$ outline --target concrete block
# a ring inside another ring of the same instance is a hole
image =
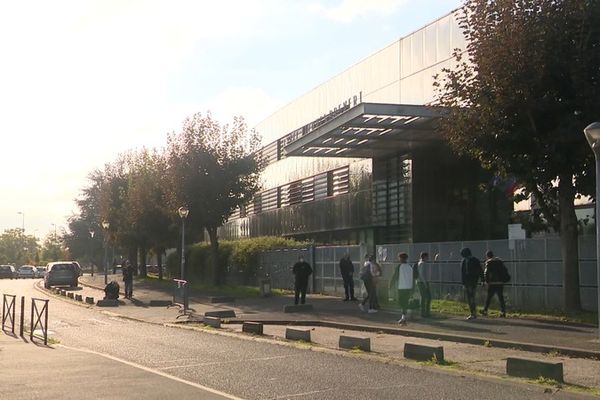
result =
[[[94,298],[92,297],[86,297],[85,300],[86,303],[89,304],[94,304]]]
[[[204,316],[203,321],[204,324],[215,328],[221,328],[221,319],[218,317]]]
[[[291,340],[302,340],[307,342],[311,342],[311,333],[310,329],[302,329],[286,328],[286,333],[285,335],[286,339]]]
[[[209,316],[223,318],[235,318],[236,316],[235,311],[233,310],[211,310],[213,311],[209,311],[205,312],[204,316]]]
[[[302,305],[285,305],[283,309],[284,313],[291,313],[306,312],[310,312],[314,310],[312,304],[304,304]]]
[[[444,361],[444,352],[442,346],[431,346],[421,345],[410,343],[405,343],[404,350],[404,357],[410,359],[422,361],[429,361],[435,358],[439,362]]]
[[[68,292],[67,295],[68,298],[74,299],[74,293],[72,292]]]
[[[555,380],[559,382],[564,382],[563,369],[563,362],[550,362],[527,359],[511,357],[507,357],[506,367],[507,375],[512,376],[529,378],[534,379],[541,377]]]
[[[370,352],[370,338],[362,337],[354,337],[350,336],[340,335],[339,340],[339,347],[341,348],[352,349],[357,348],[364,351]]]
[[[79,302],[83,301],[83,299],[82,295],[78,294],[75,295],[75,300],[77,301],[81,301]]]
[[[119,305],[118,300],[110,299],[104,299],[102,300],[98,300],[96,304],[97,306],[102,307],[116,307]]]
[[[65,296],[66,296],[67,293],[66,290],[61,289],[60,291],[60,295]]]
[[[150,307],[165,307],[173,305],[172,300],[151,300],[149,304]]]
[[[235,298],[230,296],[212,296],[214,297],[209,297],[209,302],[214,304],[217,303],[230,303],[235,302]]]
[[[263,325],[262,323],[254,322],[244,322],[242,326],[242,330],[243,332],[255,334],[259,335],[263,335]]]

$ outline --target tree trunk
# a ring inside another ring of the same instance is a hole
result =
[[[130,247],[128,253],[129,257],[129,261],[131,265],[134,269],[134,274],[137,275],[138,271],[138,251],[137,247]]]
[[[141,246],[143,247],[140,247],[140,276],[144,279],[147,275],[147,252],[145,246]]]
[[[162,262],[163,250],[159,248],[158,247],[155,251],[157,259],[158,269],[158,278],[159,280],[163,280],[163,267]]]
[[[566,311],[581,311],[579,271],[578,232],[578,225],[574,206],[575,194],[575,190],[572,183],[572,175],[568,174],[563,174],[558,178],[560,179],[558,189],[559,200],[560,234],[564,280],[564,300]]]
[[[218,286],[221,282],[221,277],[219,265],[219,253],[218,249],[219,247],[217,233],[217,227],[211,227],[207,229],[209,236],[211,248],[212,270],[213,283]]]

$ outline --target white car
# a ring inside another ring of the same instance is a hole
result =
[[[37,278],[37,270],[35,266],[29,265],[22,265],[18,270],[18,278],[29,278],[34,279],[32,278]]]

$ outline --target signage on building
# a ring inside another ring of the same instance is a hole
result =
[[[361,103],[362,101],[362,91],[358,93],[358,94],[348,98],[325,114],[313,121],[293,131],[280,139],[280,145],[282,148],[310,133],[347,111],[351,108]]]

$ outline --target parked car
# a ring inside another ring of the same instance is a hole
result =
[[[17,275],[16,271],[14,267],[10,265],[0,265],[0,279],[13,279],[17,277]]]
[[[76,268],[78,272],[78,276],[82,276],[83,275],[83,271],[80,265],[77,261],[71,261],[74,265]]]
[[[46,266],[36,266],[37,273],[37,277],[40,278],[44,278],[46,274]]]
[[[63,261],[61,262],[53,262],[48,264],[46,268],[47,270],[44,280],[44,287],[49,288],[52,286],[66,286],[77,287],[78,283],[79,271],[74,263],[69,261]]]
[[[35,266],[29,265],[22,265],[18,270],[18,278],[28,278],[33,279],[37,277],[37,270]]]

